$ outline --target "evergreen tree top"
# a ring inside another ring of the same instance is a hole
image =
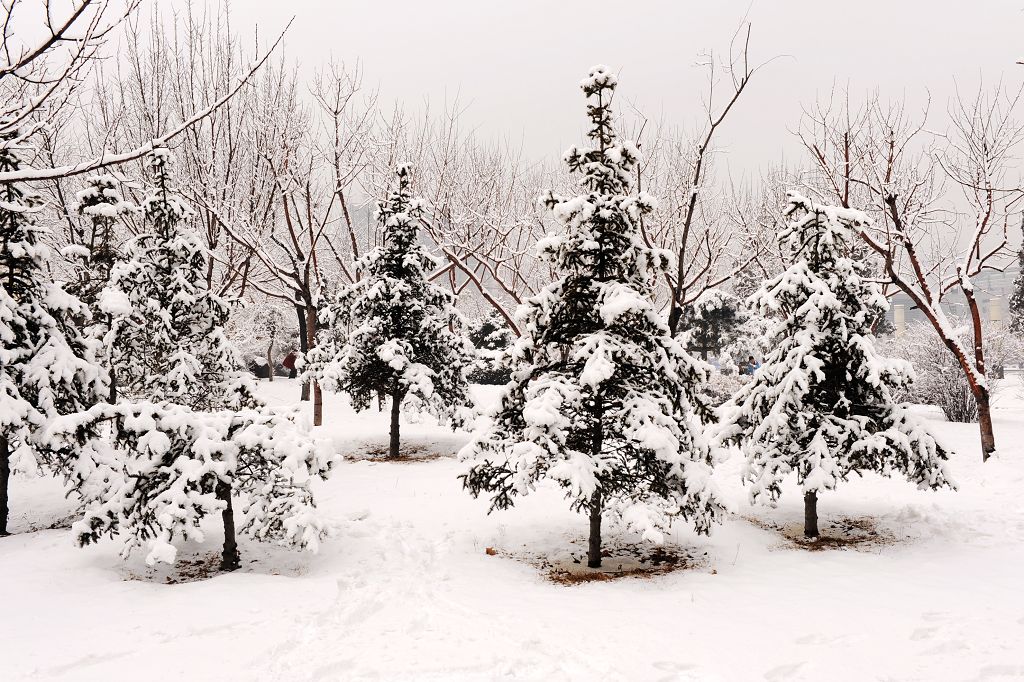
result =
[[[388,198],[378,204],[379,215],[378,219],[384,233],[384,245],[387,250],[405,251],[416,242],[419,221],[423,215],[422,201],[412,195],[411,184],[413,165],[409,163],[400,163],[396,169],[398,187],[389,194]]]
[[[640,217],[654,209],[654,200],[645,193],[632,194],[632,177],[640,158],[637,148],[631,143],[620,141],[614,129],[612,104],[617,79],[602,66],[595,66],[581,83],[587,102],[587,114],[592,124],[587,136],[594,146],[569,148],[564,158],[572,173],[582,175],[581,183],[585,193],[567,198],[549,190],[541,199],[565,229],[564,234],[552,235],[538,242],[539,254],[568,274],[589,277],[599,281],[618,281],[639,289],[646,288],[653,278],[671,266],[672,256],[669,251],[647,247],[641,238],[637,226]]]
[[[173,231],[180,221],[190,219],[195,214],[185,201],[171,187],[171,169],[175,158],[167,148],[155,148],[147,158],[155,183],[148,192],[141,206],[147,218],[153,222],[156,232],[164,237]]]
[[[871,221],[865,213],[859,210],[828,205],[816,204],[798,192],[789,190],[783,216],[794,218],[779,233],[780,244],[789,249],[794,261],[804,257],[812,267],[827,263],[834,263],[838,258],[850,256],[856,228],[869,225]]]
[[[133,204],[125,201],[119,188],[120,182],[113,176],[109,174],[99,174],[86,177],[86,187],[76,193],[77,210],[81,214],[94,219],[102,219],[115,220],[120,213],[129,211],[135,208]]]

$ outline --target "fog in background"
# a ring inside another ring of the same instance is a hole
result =
[[[321,0],[236,0],[231,6],[234,30],[250,34],[257,25],[262,43],[274,37],[294,14],[285,53],[309,73],[332,56],[350,65],[362,62],[365,86],[379,88],[383,107],[399,102],[411,109],[429,101],[435,110],[458,100],[463,107],[462,126],[475,128],[484,138],[500,138],[522,148],[528,158],[551,158],[579,141],[585,124],[582,97],[576,85],[592,64],[604,63],[620,74],[620,112],[633,104],[647,116],[691,129],[700,123],[708,73],[696,64],[708,49],[725,58],[731,37],[745,16],[752,23],[751,58],[754,63],[776,57],[754,80],[717,140],[733,176],[755,176],[768,165],[782,161],[803,165],[802,151],[790,132],[799,122],[801,107],[828,96],[834,87],[849,88],[852,102],[876,87],[885,98],[905,98],[911,108],[922,108],[931,98],[931,127],[943,130],[947,103],[957,87],[970,96],[982,78],[988,86],[1001,80],[1014,91],[1024,78],[1022,34],[1024,15],[1022,2],[936,0],[835,2],[831,0],[709,0],[705,2],[657,2],[444,0],[332,1]],[[158,6],[161,13],[190,11],[186,3],[164,1]],[[204,0],[196,0],[191,11],[201,11]]]

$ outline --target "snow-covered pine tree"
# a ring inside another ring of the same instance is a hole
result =
[[[311,486],[313,479],[326,477],[337,457],[328,441],[313,439],[304,429],[299,429],[289,416],[260,409],[224,410],[200,413],[175,404],[143,401],[96,405],[92,410],[52,420],[47,434],[50,441],[74,443],[79,433],[99,422],[110,424],[113,448],[129,455],[123,459],[123,475],[113,479],[109,489],[88,508],[83,519],[72,526],[77,542],[82,546],[99,541],[104,536],[120,536],[125,559],[135,548],[147,549],[146,563],[174,563],[177,553],[175,542],[186,540],[203,541],[202,519],[220,513],[226,535],[220,568],[231,571],[239,567],[235,522],[231,500],[232,493],[240,498],[241,523],[236,530],[259,540],[316,551],[327,530],[318,516]]]
[[[398,187],[380,204],[378,221],[383,233],[383,244],[363,257],[356,265],[363,274],[359,281],[342,289],[321,309],[320,322],[326,329],[308,355],[306,372],[328,390],[348,392],[355,410],[365,410],[377,394],[391,397],[389,457],[398,457],[400,446],[400,414],[403,404],[429,413],[453,426],[462,425],[472,407],[465,374],[472,360],[472,347],[461,333],[461,324],[450,294],[428,280],[428,270],[438,265],[418,241],[418,222],[422,217],[421,200],[413,197],[410,186],[412,167],[406,163],[397,168]]]
[[[792,192],[784,214],[792,219],[778,237],[791,253],[793,266],[764,284],[751,298],[764,316],[777,320],[767,332],[765,347],[772,348],[752,380],[721,408],[717,436],[721,441],[740,444],[747,460],[746,477],[751,486],[751,499],[780,497],[782,479],[794,471],[805,496],[805,536],[817,537],[817,493],[833,489],[852,474],[872,471],[887,477],[899,472],[922,488],[952,487],[944,465],[946,453],[906,407],[895,402],[891,393],[913,378],[909,364],[877,355],[870,325],[889,304],[876,285],[865,276],[866,264],[850,256],[854,229],[869,219],[859,211],[815,204]]]
[[[100,309],[99,302],[101,292],[109,283],[114,265],[122,258],[118,246],[117,224],[123,215],[134,211],[137,207],[123,199],[118,180],[109,173],[87,177],[85,188],[77,193],[78,212],[90,222],[90,230],[79,235],[81,243],[64,248],[65,255],[71,257],[73,266],[72,276],[66,287],[68,292],[79,298],[91,311],[91,322],[84,331],[91,338],[103,340],[111,328],[111,315]],[[116,377],[113,368],[108,367],[109,401],[114,403],[117,398]]]
[[[232,303],[208,288],[205,277],[209,257],[196,232],[185,224],[193,213],[171,187],[170,169],[171,157],[169,150],[159,147],[148,157],[155,183],[148,191],[142,205],[145,220],[143,231],[127,244],[126,260],[113,266],[109,284],[101,294],[100,308],[112,317],[107,342],[118,388],[128,399],[172,402],[196,410],[238,409],[257,405],[254,389],[224,331]]]
[[[1022,220],[1022,243],[1018,253],[1018,264],[1019,270],[1013,286],[1013,291],[1009,300],[1009,330],[1013,333],[1019,336],[1024,336],[1024,220]]]
[[[41,435],[49,420],[87,408],[99,401],[105,389],[100,371],[93,360],[94,348],[77,327],[76,320],[88,319],[88,308],[46,277],[44,269],[50,253],[44,241],[42,229],[36,225],[35,215],[42,205],[42,199],[12,182],[0,185],[0,374],[0,535],[8,535],[8,489],[12,471],[43,468],[70,481],[76,488],[83,483],[76,453],[87,433],[76,434],[76,438],[57,443]],[[0,139],[0,172],[15,171],[20,167],[10,134]]]
[[[681,328],[687,330],[686,344],[689,351],[699,352],[704,360],[708,359],[709,353],[716,356],[742,334],[740,329],[746,321],[747,313],[738,297],[728,292],[717,289],[709,289],[701,294],[695,301],[683,307],[681,322]]]
[[[693,522],[698,532],[706,533],[723,511],[710,478],[714,458],[695,413],[697,388],[706,378],[705,371],[672,336],[650,295],[653,282],[672,266],[670,252],[646,247],[638,228],[639,217],[653,207],[650,196],[632,194],[632,178],[639,158],[635,146],[619,141],[614,131],[611,104],[617,79],[599,65],[580,83],[587,99],[592,148],[571,148],[564,157],[571,171],[582,175],[582,194],[566,198],[550,192],[542,199],[565,229],[563,234],[542,239],[537,248],[563,275],[518,310],[524,333],[511,351],[512,377],[488,425],[461,454],[474,461],[462,481],[471,494],[491,493],[491,510],[511,507],[514,496],[529,493],[541,478],[553,479],[563,488],[574,510],[588,513],[590,521],[588,567],[600,567],[602,516],[609,514],[656,542],[669,521],[682,517]]]
[[[502,385],[510,380],[510,372],[505,357],[506,350],[511,346],[515,335],[502,316],[493,311],[473,321],[467,327],[467,337],[474,347],[476,356],[469,377],[470,382],[481,384]]]
[[[310,441],[300,446],[302,464],[296,469],[294,456],[276,444],[294,424],[290,419],[265,412],[253,392],[252,384],[224,333],[231,303],[206,287],[207,254],[194,231],[184,225],[191,212],[170,187],[170,152],[161,148],[153,151],[149,161],[156,181],[143,202],[146,229],[127,245],[127,260],[114,266],[109,286],[101,293],[101,308],[112,317],[107,339],[118,385],[124,397],[155,407],[153,414],[135,415],[128,412],[133,406],[117,405],[93,412],[91,418],[113,420],[115,445],[124,458],[125,484],[108,490],[86,522],[91,531],[78,533],[83,544],[105,533],[121,533],[139,539],[157,539],[164,549],[150,554],[152,561],[174,556],[166,549],[174,536],[196,537],[198,519],[214,510],[221,510],[225,534],[222,568],[231,571],[239,566],[233,511],[232,495],[240,495],[247,510],[255,503],[284,524],[299,524],[311,511],[312,497],[278,481],[319,474],[326,471],[310,453],[316,446]],[[171,511],[180,501],[183,517],[152,512],[164,500]],[[262,439],[253,434],[270,423],[273,437]]]
[[[129,202],[125,201],[119,188],[120,184],[116,178],[108,174],[90,176],[86,180],[86,187],[77,193],[76,198],[78,211],[90,224],[89,232],[80,234],[80,243],[66,249],[74,259],[74,273],[67,285],[67,290],[75,295],[93,311],[93,323],[99,323],[102,316],[98,306],[100,294],[109,282],[114,265],[122,258],[118,246],[117,224],[123,215],[134,211],[136,207]]]

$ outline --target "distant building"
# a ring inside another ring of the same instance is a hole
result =
[[[986,324],[1007,322],[1009,317],[1009,299],[1013,291],[1014,282],[1019,273],[1019,266],[1015,264],[1002,271],[985,270],[974,278],[975,293],[983,319]],[[898,332],[911,323],[927,321],[925,316],[902,291],[890,298],[890,308],[887,314],[887,318]],[[950,292],[944,299],[942,305],[948,316],[962,320],[969,315],[965,297],[958,289]]]

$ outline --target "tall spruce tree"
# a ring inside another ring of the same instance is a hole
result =
[[[867,265],[852,256],[853,230],[868,219],[859,211],[815,204],[793,192],[784,213],[792,219],[778,237],[791,253],[793,266],[764,284],[751,298],[764,316],[776,320],[768,332],[765,347],[771,348],[755,378],[722,407],[717,437],[726,442],[739,443],[745,455],[752,500],[779,498],[783,478],[794,472],[805,496],[805,536],[818,537],[817,502],[819,492],[833,489],[852,474],[870,471],[886,476],[899,472],[923,489],[951,486],[944,464],[947,455],[905,406],[895,403],[892,392],[913,379],[910,365],[877,356],[870,326],[889,304],[878,288],[867,276]]]
[[[83,482],[76,452],[86,434],[80,432],[75,439],[57,442],[45,437],[45,425],[56,417],[85,409],[98,401],[104,390],[102,377],[93,359],[94,348],[75,323],[89,317],[88,308],[46,277],[44,267],[50,257],[43,230],[36,224],[35,216],[42,206],[41,198],[13,182],[0,185],[0,384],[0,535],[8,535],[9,485],[12,471],[42,468],[74,482],[76,487]],[[16,171],[20,162],[10,143],[14,137],[12,133],[0,139],[0,172]]]
[[[559,270],[563,277],[523,304],[518,314],[526,331],[511,351],[512,377],[488,426],[462,453],[475,461],[462,480],[471,495],[492,494],[491,510],[511,507],[514,496],[528,493],[544,477],[561,485],[573,509],[590,515],[588,567],[600,567],[602,516],[612,515],[656,542],[672,518],[692,520],[698,532],[706,533],[723,511],[711,481],[712,453],[695,412],[699,385],[706,378],[703,370],[674,339],[651,297],[652,283],[671,267],[671,253],[646,246],[637,226],[640,216],[652,209],[652,198],[631,191],[639,153],[633,145],[619,141],[614,131],[611,105],[617,79],[599,65],[580,83],[587,100],[592,148],[571,148],[564,157],[571,171],[582,176],[582,194],[566,198],[550,192],[543,199],[565,232],[540,241],[537,250]]]
[[[110,362],[123,396],[137,403],[102,407],[71,421],[65,432],[75,432],[91,420],[106,419],[114,424],[114,443],[123,458],[121,484],[109,486],[76,530],[80,544],[89,543],[108,533],[127,535],[126,551],[149,540],[149,561],[174,561],[172,539],[202,536],[197,524],[205,515],[220,511],[225,534],[221,568],[233,571],[239,564],[232,496],[243,496],[244,529],[261,539],[275,537],[296,541],[295,529],[303,528],[301,545],[322,531],[313,520],[313,501],[308,489],[310,475],[325,476],[331,461],[285,417],[267,413],[253,394],[253,388],[224,332],[231,304],[206,287],[207,253],[186,222],[192,213],[171,188],[169,150],[155,149],[149,160],[155,182],[142,203],[146,227],[127,247],[127,260],[114,266],[109,286],[100,294],[100,307],[112,319],[106,339],[111,351]]]
[[[376,395],[388,395],[391,400],[389,457],[400,455],[400,414],[403,404],[429,413],[452,425],[462,425],[472,406],[465,374],[473,360],[472,347],[461,333],[461,325],[450,294],[428,280],[428,270],[438,265],[418,241],[418,223],[422,218],[421,200],[411,195],[411,166],[405,163],[397,168],[398,187],[379,207],[378,221],[383,233],[383,245],[364,256],[357,264],[364,277],[339,291],[321,310],[320,322],[326,328],[309,354],[307,372],[318,380],[325,389],[348,393],[356,410],[365,410]]]

